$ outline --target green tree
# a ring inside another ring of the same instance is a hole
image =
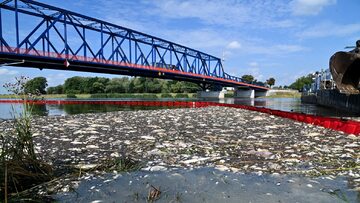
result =
[[[106,92],[109,93],[125,93],[127,92],[129,83],[130,83],[128,78],[126,77],[122,77],[124,78],[112,78],[108,83],[105,89]]]
[[[135,88],[134,82],[133,78],[132,80],[130,80],[128,88],[127,93],[133,93]]]
[[[133,89],[133,93],[142,93],[147,91],[147,88],[145,82],[146,82],[146,78],[142,77],[136,77],[138,78],[134,78],[133,81],[133,85],[134,85]]]
[[[149,78],[146,80],[147,92],[152,93],[161,93],[162,84],[161,83],[159,79],[153,78]]]
[[[167,80],[160,80],[161,86],[161,93],[171,93],[170,90],[169,81]]]
[[[182,90],[183,86],[181,82],[179,81],[172,81],[170,84],[170,89],[172,93],[182,93]]]
[[[111,79],[100,77],[87,77],[86,80],[84,88],[84,93],[94,94],[95,93],[103,93],[105,92],[105,88],[108,84],[110,80]]]
[[[66,80],[63,86],[63,93],[69,94],[74,94],[87,93],[91,94],[96,93],[158,93],[193,93],[197,92],[200,88],[197,84],[189,82],[182,81],[164,80],[155,78],[135,77],[131,79],[127,77],[117,78],[112,78],[111,80],[107,78],[93,77],[73,77]],[[52,94],[58,93],[59,91],[61,91],[52,87],[48,89]]]
[[[75,76],[76,77],[72,77],[65,80],[64,87],[64,93],[69,94],[77,94],[84,93],[84,88],[86,80],[83,77]]]
[[[249,83],[253,82],[254,81],[254,77],[251,75],[243,75],[241,78],[245,81]]]
[[[272,77],[270,78],[265,82],[271,87],[274,85],[275,85],[275,79]]]
[[[63,85],[57,85],[59,86],[52,87],[48,87],[47,90],[47,94],[62,94],[64,93],[63,89]]]
[[[104,93],[105,91],[105,85],[103,83],[96,81],[98,82],[94,82],[92,85],[90,94],[91,92],[91,94],[98,93]]]
[[[34,94],[38,91],[42,94],[46,94],[46,87],[48,86],[46,78],[42,77],[36,77],[26,82],[25,85],[24,92],[26,93],[30,93]]]
[[[313,78],[312,74],[310,74],[306,76],[303,76],[299,78],[293,83],[289,86],[292,89],[296,89],[300,91],[302,90],[302,88],[306,85],[311,85],[311,84],[313,81],[312,77]]]

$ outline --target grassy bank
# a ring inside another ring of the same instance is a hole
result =
[[[301,93],[297,92],[273,92],[272,94],[268,96],[262,97],[260,98],[299,98],[301,97]],[[227,91],[229,92],[225,93],[225,98],[233,98],[234,96],[234,91]]]
[[[42,97],[46,99],[71,98],[85,99],[98,98],[134,98],[149,99],[154,98],[152,99],[161,98],[196,98],[198,94],[194,93],[110,93],[106,94],[104,93],[102,94],[68,94],[70,95],[64,94],[54,94],[42,95]],[[301,94],[302,93],[296,92],[276,92],[263,98],[300,98]],[[11,99],[15,98],[14,95],[0,95],[1,100],[2,99]],[[230,98],[234,97],[234,92],[232,91],[228,91],[225,95],[226,98]]]
[[[153,99],[160,98],[196,98],[196,93],[157,93],[159,94],[151,93],[111,93],[107,94],[103,93],[104,94],[54,94],[42,95],[43,98],[48,99],[69,98],[87,99],[94,98],[143,98],[141,99],[150,98],[155,98]],[[1,100],[2,99],[13,99],[16,97],[13,95],[6,94],[8,95],[0,95]]]
[[[299,92],[275,92],[273,93],[271,93],[273,94],[265,97],[267,98],[299,98],[301,97],[301,93]]]

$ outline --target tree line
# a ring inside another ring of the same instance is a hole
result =
[[[119,78],[112,78],[112,79],[101,77],[81,77],[77,76],[66,79],[63,85],[59,85],[54,87],[47,88],[47,94],[87,94],[110,93],[195,93],[200,90],[200,87],[196,84],[190,82],[180,81],[164,80],[153,78],[136,77],[134,78],[125,77]]]
[[[277,81],[272,77],[271,77],[267,80],[266,81],[266,82],[257,81],[254,76],[250,75],[244,75],[240,78],[244,81],[248,83],[254,84],[262,86],[268,86],[273,87],[271,86],[275,85],[275,81]]]
[[[104,77],[85,77],[75,76],[65,80],[64,84],[52,87],[46,87],[48,86],[46,78],[42,77],[36,77],[26,82],[24,89],[25,93],[57,94],[86,94],[109,93],[195,93],[201,90],[197,84],[189,82],[166,80],[151,78],[138,77],[132,78],[126,77],[109,79]],[[308,75],[300,77],[289,86],[283,86],[286,88],[295,89],[301,91],[304,86],[309,86],[313,81],[313,74],[308,74]],[[257,81],[252,75],[244,75],[240,78],[249,83],[261,83],[265,85],[271,86],[275,85],[275,79],[271,77],[265,83]]]
[[[314,81],[313,76],[314,78],[313,74],[309,74],[305,76],[302,76],[299,78],[289,86],[289,88],[294,89],[301,91],[302,91],[303,87],[306,86],[310,86],[313,82]]]
[[[38,92],[42,94],[90,94],[113,93],[195,93],[202,89],[197,84],[189,82],[181,81],[165,80],[153,78],[138,77],[128,78],[130,77],[113,78],[111,79],[103,77],[85,77],[75,76],[65,80],[64,84],[51,87],[46,87],[48,86],[46,78],[42,77],[36,77],[26,82],[25,87],[25,93],[36,93]],[[243,75],[242,79],[249,83],[260,83],[251,75]],[[264,84],[271,86],[275,84],[275,79],[270,77]]]

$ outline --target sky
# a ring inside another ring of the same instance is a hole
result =
[[[273,76],[276,80],[276,85],[289,85],[299,77],[319,70],[328,68],[329,59],[336,51],[345,50],[344,47],[354,45],[356,40],[360,39],[360,0],[228,0],[113,0],[45,0],[41,2],[97,18],[155,36],[187,46],[224,59],[223,64],[226,72],[232,75],[241,76],[249,73],[261,82]],[[31,78],[40,76],[47,77],[49,86],[61,85],[67,77],[79,76],[120,77],[116,75],[111,75],[64,71],[31,69],[18,67],[0,66],[0,94],[7,92],[1,85],[12,80],[17,76],[24,75]]]

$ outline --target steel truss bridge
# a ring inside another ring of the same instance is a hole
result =
[[[29,0],[8,0],[0,2],[0,60],[3,65],[7,65],[45,69],[52,69],[126,75],[150,77],[195,82],[202,85],[217,85],[249,88],[266,92],[266,87],[256,84],[249,84],[238,77],[227,74],[224,70],[221,59],[197,50],[130,29],[90,17],[42,3]]]

